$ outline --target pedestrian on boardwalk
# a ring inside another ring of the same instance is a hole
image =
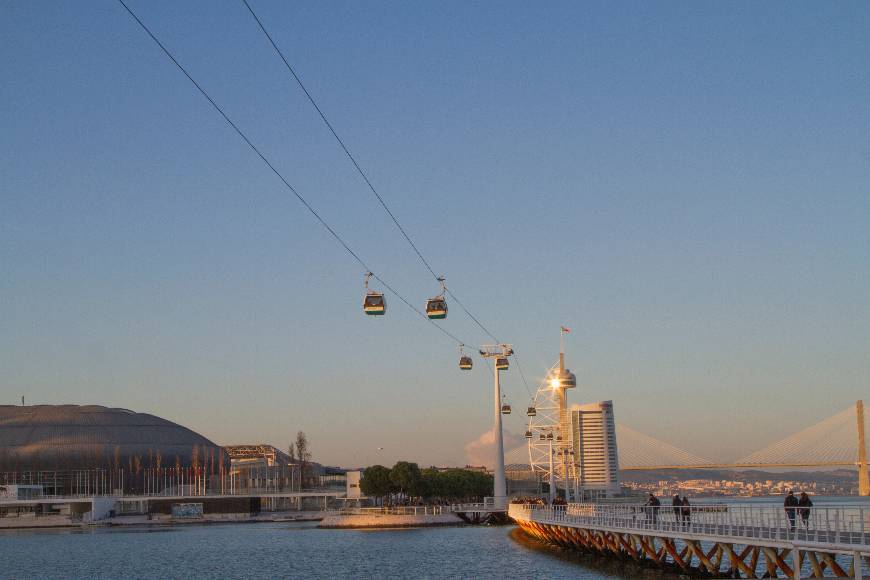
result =
[[[651,521],[653,525],[656,525],[657,521],[658,512],[660,508],[661,504],[660,500],[652,493],[649,493],[649,497],[646,504],[646,508],[648,513],[648,517]]]
[[[786,512],[789,523],[790,530],[794,531],[797,512],[798,500],[794,495],[794,491],[789,490],[784,501],[784,508]]]
[[[805,529],[808,529],[808,522],[810,515],[811,507],[814,505],[810,498],[806,492],[802,492],[799,501],[798,500],[799,512]]]
[[[681,504],[682,506],[681,511],[684,524],[688,529],[691,525],[691,509],[688,497],[684,496],[682,499]]]
[[[673,496],[672,503],[674,515],[676,525],[681,521],[682,515],[682,502],[678,493]]]

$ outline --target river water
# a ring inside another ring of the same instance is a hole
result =
[[[379,530],[321,530],[313,523],[248,523],[244,524],[190,524],[160,527],[93,528],[81,530],[25,530],[0,532],[0,578],[180,578],[221,576],[231,578],[488,578],[521,577],[525,579],[571,577],[586,580],[617,578],[675,579],[675,575],[613,559],[554,547],[530,538],[514,526],[480,526]],[[814,498],[816,506],[834,503],[869,506],[867,498]],[[782,497],[725,499],[719,501],[781,505]]]
[[[309,523],[258,523],[240,524],[183,525],[161,528],[17,531],[0,533],[0,578],[188,578],[192,577],[307,578],[502,578],[507,577],[542,578],[572,577],[587,580],[606,578],[670,578],[674,577],[606,558],[585,555],[540,544],[512,526],[488,527],[484,526],[382,530],[322,530]]]

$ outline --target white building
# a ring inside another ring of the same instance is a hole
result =
[[[603,492],[609,495],[619,493],[617,444],[612,401],[599,402],[572,406],[570,410],[574,453],[577,469],[577,477],[580,490]]]
[[[346,476],[346,498],[359,500],[362,496],[360,485],[362,472],[358,470],[347,471]]]

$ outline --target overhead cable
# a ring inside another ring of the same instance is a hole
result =
[[[458,344],[466,344],[450,332],[434,322],[413,305],[379,276],[365,262],[336,231],[310,204],[286,178],[276,168],[272,163],[197,81],[191,75],[149,28],[133,11],[123,0],[117,0],[129,14],[206,99],[225,121],[294,195],[308,211],[329,233],[343,248],[352,257],[368,272],[372,272],[374,278],[412,310]]]
[[[320,117],[375,197],[423,264],[433,277],[437,280],[439,276],[411,238],[375,187],[362,167],[341,138],[299,76],[264,25],[262,21],[247,0],[242,1],[271,45]],[[478,326],[491,338],[497,342],[500,342],[490,330],[475,316],[470,312],[451,290],[447,289],[447,293],[471,319]]]

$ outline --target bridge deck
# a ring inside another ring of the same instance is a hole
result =
[[[861,505],[844,505],[811,507],[806,522],[796,510],[793,528],[785,510],[780,506],[749,504],[701,504],[690,507],[688,518],[675,515],[671,506],[663,506],[657,509],[645,506],[593,504],[575,504],[553,507],[511,505],[511,516],[516,513],[543,523],[624,531],[655,532],[666,536],[726,539],[737,542],[759,540],[768,545],[772,542],[834,544],[842,545],[844,551],[851,551],[856,548],[870,552],[870,510]]]
[[[650,561],[662,566],[680,567],[686,572],[742,574],[749,577],[785,575],[789,577],[824,576],[826,571],[837,576],[853,575],[866,568],[862,560],[870,553],[870,511],[859,505],[823,506],[811,508],[805,521],[796,511],[794,528],[783,507],[748,504],[696,505],[687,514],[675,513],[670,505],[658,509],[642,506],[589,504],[549,507],[514,504],[510,506],[509,515],[526,531],[544,540],[566,546]]]
[[[691,538],[699,540],[715,539],[770,546],[814,543],[842,545],[843,550],[852,551],[853,547],[870,550],[870,534],[860,531],[823,529],[804,527],[799,517],[794,530],[789,527],[769,526],[723,523],[685,523],[667,515],[660,516],[656,522],[648,521],[643,517],[633,520],[629,518],[612,518],[605,521],[600,520],[592,521],[588,518],[574,518],[560,514],[554,517],[545,519],[545,523],[621,531],[655,532],[662,536],[678,538]]]

